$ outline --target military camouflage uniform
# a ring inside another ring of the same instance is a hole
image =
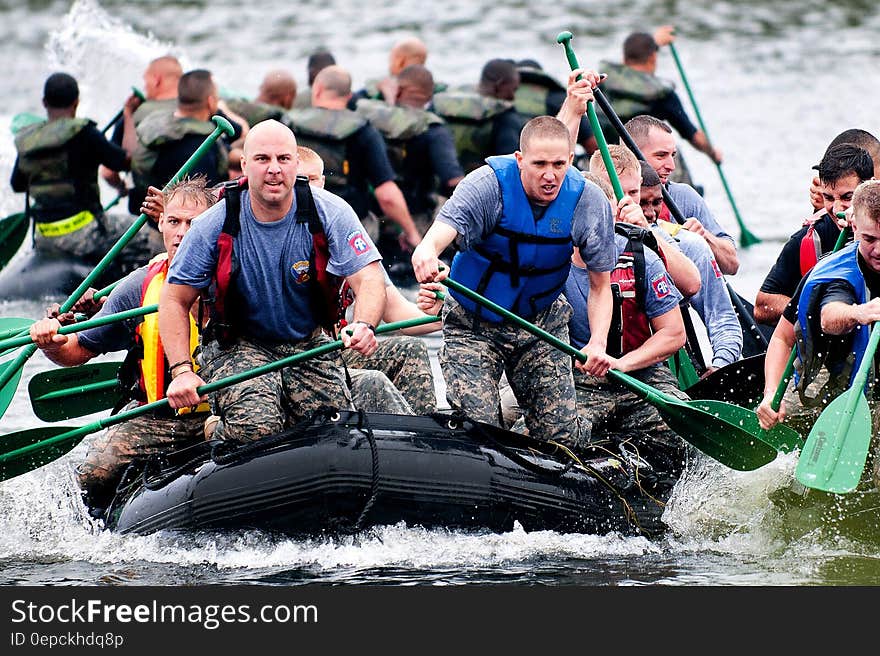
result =
[[[451,406],[477,420],[502,426],[498,382],[507,362],[506,375],[517,398],[532,401],[524,402],[525,424],[532,436],[541,439],[559,441],[573,446],[578,443],[579,427],[570,357],[545,341],[509,323],[495,323],[478,319],[463,308],[451,296],[446,299],[443,310],[443,344],[439,357],[447,387],[447,399]],[[568,326],[571,309],[564,297],[560,297],[531,321],[565,343],[569,343]],[[534,403],[535,398],[541,400],[540,406]]]
[[[426,345],[421,338],[409,336],[398,336],[381,339],[376,352],[368,358],[350,349],[342,351],[342,358],[346,366],[352,370],[374,369],[384,373],[393,385],[402,395],[416,414],[426,414],[436,411],[436,397],[431,366]],[[355,406],[363,407],[358,401],[358,397],[352,387]]]
[[[383,372],[372,369],[354,369],[349,370],[349,378],[351,395],[355,407],[369,412],[377,412],[397,414],[414,414],[410,405],[401,393],[391,382]]]
[[[607,378],[598,378],[576,370],[574,376],[580,417],[582,424],[582,446],[589,444],[602,444],[604,435],[611,434],[624,439],[629,446],[658,470],[675,474],[681,472],[689,449],[686,443],[668,427],[655,407],[620,384]],[[675,378],[669,369],[662,365],[654,365],[628,374],[661,391],[684,401],[689,400],[688,396],[678,388]]]
[[[90,445],[85,459],[76,470],[78,480],[87,504],[94,508],[106,508],[112,500],[118,485],[127,467],[132,461],[182,448],[204,440],[203,428],[207,413],[197,413],[171,417],[150,414],[134,418],[111,428],[95,437]],[[137,407],[140,403],[132,402],[125,409]]]
[[[337,354],[331,353],[311,358],[294,366],[285,368],[214,392],[211,396],[213,410],[221,419],[214,434],[214,438],[244,442],[253,441],[276,433],[304,418],[322,406],[329,406],[348,409],[352,408],[351,398]],[[296,343],[259,344],[242,337],[235,340],[224,349],[215,340],[203,345],[200,356],[201,366],[200,374],[207,383],[330,343],[331,339],[322,333]]]

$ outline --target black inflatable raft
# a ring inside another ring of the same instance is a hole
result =
[[[215,440],[130,467],[105,520],[108,528],[125,533],[148,533],[165,529],[258,529],[296,536],[352,532],[374,526],[400,523],[428,528],[479,529],[505,533],[518,521],[524,529],[601,534],[612,532],[652,535],[662,531],[660,516],[673,482],[626,449],[596,451],[578,462],[559,447],[452,415],[408,416],[325,410],[306,423],[265,440],[237,447]]]

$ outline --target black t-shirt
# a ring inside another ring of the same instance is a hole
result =
[[[804,226],[793,234],[785,244],[776,261],[760,287],[761,292],[773,294],[779,294],[791,297],[801,280],[800,253],[801,240],[808,231],[809,226]],[[819,237],[822,253],[826,254],[832,252],[841,230],[827,213],[814,223],[816,233]]]
[[[369,209],[379,210],[376,203],[372,200],[371,188],[375,189],[389,180],[394,181],[396,176],[388,157],[385,143],[382,136],[374,126],[366,124],[349,137],[346,143],[346,157],[349,164],[348,185],[341,195],[354,209],[359,218],[363,219]]]
[[[521,131],[528,119],[524,116],[513,109],[509,109],[495,116],[493,120],[492,137],[492,146],[493,152],[487,155],[506,155],[514,153],[519,147],[519,139]]]
[[[546,102],[546,111],[547,115],[555,117],[561,109],[566,97],[566,91],[557,89],[552,89],[548,91]],[[586,114],[581,117],[578,135],[578,143],[584,144],[593,134],[589,121]],[[596,111],[601,112],[598,108]]]
[[[162,187],[167,184],[205,140],[206,135],[188,134],[178,141],[169,142],[157,148],[158,158],[150,173],[150,178],[161,182],[155,186]],[[243,127],[230,119],[234,132],[232,136],[222,135],[216,142],[195,164],[187,175],[194,176],[200,174],[206,175],[208,187],[227,180],[218,169],[222,148],[228,152],[230,144],[241,136]],[[138,185],[131,189],[128,198],[128,207],[131,214],[139,215],[141,206],[146,195],[146,188]],[[216,113],[228,119],[221,110]]]
[[[124,150],[109,142],[91,121],[66,144],[71,176],[76,186],[82,193],[81,200],[93,209],[100,206],[100,198],[93,198],[90,189],[97,179],[98,168],[101,164],[115,171],[124,171],[129,169],[128,157]],[[11,178],[11,185],[14,191],[23,192],[27,190],[29,182],[28,178],[19,168],[18,159],[16,159]],[[81,207],[69,213],[69,208],[63,208],[61,216],[38,216],[37,220],[53,221],[72,215]]]
[[[649,114],[662,120],[666,120],[684,139],[690,141],[697,130],[696,126],[691,122],[684,108],[678,95],[674,91],[653,103]]]
[[[430,194],[438,189],[441,194],[448,196],[451,192],[446,186],[447,181],[465,175],[458,160],[453,138],[448,128],[441,124],[432,124],[426,131],[410,140],[406,145],[406,157],[400,173],[400,186],[411,214],[431,212],[434,208],[434,203]]]

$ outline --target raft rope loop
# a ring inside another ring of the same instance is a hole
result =
[[[372,461],[372,474],[371,493],[369,498],[358,518],[352,528],[352,532],[357,532],[361,530],[364,522],[369,512],[373,506],[379,494],[379,456],[377,443],[368,419],[367,413],[362,409],[357,409],[358,421],[357,428],[366,436],[370,446]]]

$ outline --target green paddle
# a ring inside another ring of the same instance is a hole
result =
[[[610,370],[606,376],[617,381],[656,407],[672,430],[701,451],[729,467],[741,471],[754,470],[774,460],[778,450],[763,440],[756,415],[749,410],[717,401],[684,401],[660,391],[622,372]],[[477,303],[506,318],[522,328],[582,362],[586,362],[586,357],[582,352],[508,310],[496,304],[450,278],[446,278],[442,282]],[[782,443],[799,437],[788,427],[775,426],[772,437]]]
[[[768,340],[761,332],[754,319],[751,305],[735,292],[725,279],[725,284],[744,333],[744,338],[747,333],[764,352],[767,348]],[[621,141],[641,160],[647,160],[636,144],[600,88],[595,88],[593,92],[595,100],[620,137]],[[661,185],[661,190],[665,204],[677,223],[684,224],[686,220],[665,185]],[[571,51],[570,38],[571,32],[562,32],[557,38],[557,42],[562,43],[566,50],[567,55]]]
[[[8,318],[0,318],[0,340],[4,340],[13,337],[26,333],[29,328],[35,321],[31,319],[14,317]]]
[[[0,481],[20,475],[42,466],[64,455],[80,442],[83,437],[96,431],[154,411],[169,405],[166,398],[94,422],[78,428],[74,427],[46,426],[5,435],[0,446]],[[342,340],[337,340],[302,353],[286,357],[277,361],[200,386],[197,391],[201,394],[206,394],[298,363],[308,359],[343,348]],[[375,330],[379,334],[435,322],[437,318],[433,316],[426,316],[382,325]]]
[[[617,200],[619,201],[623,198],[624,194],[611,158],[606,141],[600,126],[593,101],[589,101],[587,105],[588,118],[593,133],[596,139]],[[570,42],[573,37],[572,32],[560,32],[556,41],[564,46],[569,65],[572,70],[580,68],[578,61]]]
[[[53,422],[87,415],[104,410],[114,408],[121,400],[125,392],[119,380],[119,370],[122,362],[101,362],[74,367],[57,369],[36,374],[29,380],[28,389],[32,407],[36,416],[42,421]]]
[[[42,122],[46,120],[46,116],[42,116],[29,112],[23,112],[17,114],[11,119],[10,130],[13,135],[15,135],[27,126]]]
[[[761,242],[762,240],[750,232],[742,219],[723,171],[721,164],[715,163],[716,168],[736,219],[740,228],[740,245],[745,248]],[[670,42],[669,47],[674,59],[677,68],[693,108],[700,127],[708,140],[709,140],[708,132],[706,128],[674,44]]]
[[[19,250],[27,237],[29,233],[30,221],[25,212],[19,212],[0,220],[0,269],[6,266]]]
[[[132,318],[138,317],[157,312],[159,305],[153,304],[95,318],[63,326],[58,330],[58,334],[64,335],[83,331],[88,329],[102,326]],[[0,350],[15,348],[32,343],[33,341],[29,334],[12,337],[0,342]]]
[[[610,152],[595,110],[594,102],[590,101],[587,105],[588,118],[601,153],[604,164],[613,188],[615,196],[618,202],[623,198],[624,193],[611,157]],[[691,360],[686,350],[682,348],[679,352],[669,358],[669,365],[679,381],[682,390],[695,383],[699,378]],[[570,68],[574,70],[580,67],[578,60],[570,43],[573,36],[570,32],[564,31],[557,36],[557,42],[563,45]]]
[[[142,213],[83,281],[61,306],[60,313],[67,312],[90,286],[93,281],[99,277],[110,263],[148,220],[148,216]],[[5,413],[13,396],[17,381],[13,385],[12,380],[24,364],[36,350],[36,345],[30,345],[21,351],[15,359],[0,366],[0,417]],[[233,135],[234,131],[231,124],[224,118],[218,115],[211,118],[217,126],[166,185],[165,189],[186,175],[204,154],[211,148],[216,140],[222,134]],[[8,395],[5,389],[11,385],[13,389]]]
[[[859,483],[865,464],[872,436],[872,417],[864,391],[868,376],[873,365],[874,355],[880,342],[880,324],[875,323],[859,367],[849,389],[840,395],[825,408],[811,430],[799,458],[795,474],[798,481],[807,487],[840,494],[851,492]]]

